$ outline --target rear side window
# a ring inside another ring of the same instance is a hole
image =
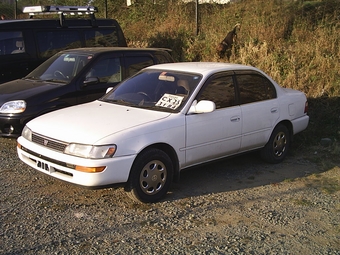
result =
[[[240,98],[240,104],[244,104],[261,101],[267,100],[271,99],[276,98],[276,92],[275,88],[271,82],[266,78],[260,75],[254,74],[239,74],[241,75],[236,75]]]
[[[102,47],[100,46],[108,47],[119,46],[119,42],[116,30],[109,29],[111,30],[105,29],[94,29],[92,30],[85,30],[84,33],[85,39],[85,43],[86,47]]]
[[[37,32],[37,38],[39,53],[40,57],[45,58],[47,58],[53,55],[62,50],[67,49],[78,48],[82,46],[78,31],[67,30],[59,31],[53,30],[55,31],[41,31]]]
[[[25,52],[25,47],[23,38],[22,33],[21,31],[13,31],[9,32],[0,32],[0,55],[7,55],[21,53]]]
[[[173,62],[171,58],[170,54],[164,53],[166,54],[163,54],[155,53],[155,56],[157,60],[158,65],[159,64]]]
[[[144,68],[150,66],[154,64],[154,62],[152,58],[148,56],[136,56],[132,57],[126,57],[125,60],[126,68],[128,77],[129,76],[131,76],[139,71]]]

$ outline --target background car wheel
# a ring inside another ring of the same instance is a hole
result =
[[[287,127],[281,124],[279,124],[279,125],[275,127],[268,142],[262,150],[261,155],[263,159],[270,163],[281,163],[287,154],[290,146],[290,136],[289,131]]]
[[[172,181],[173,175],[173,166],[172,162],[170,158],[164,151],[157,149],[149,149],[149,150],[142,152],[137,158],[132,167],[129,180],[127,185],[125,189],[133,200],[150,203],[151,202],[155,202],[161,199],[167,192],[169,188]]]

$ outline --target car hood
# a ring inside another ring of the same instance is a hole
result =
[[[11,81],[0,85],[0,104],[4,103],[8,101],[17,100],[25,100],[32,96],[36,95],[45,91],[53,89],[61,85],[56,83],[51,83],[40,81],[26,80],[22,79],[18,79],[18,80]]]
[[[96,144],[96,142],[110,135],[118,133],[148,123],[164,118],[168,117],[170,113],[142,109],[112,104],[99,101],[95,101],[93,102],[70,107],[55,111],[41,116],[29,122],[27,125],[32,131],[41,135],[55,139],[60,141],[87,144]]]

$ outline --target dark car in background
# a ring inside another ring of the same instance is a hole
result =
[[[123,47],[127,46],[123,32],[118,22],[113,19],[100,19],[93,16],[97,11],[97,7],[88,6],[84,7],[78,6],[33,6],[24,8],[23,12],[32,17],[28,19],[8,20],[0,20],[0,83],[24,77],[26,75],[50,57],[62,50],[83,47],[117,47],[115,46]],[[44,15],[45,18],[48,13],[55,16],[50,19],[44,18],[40,19],[32,18],[38,15]],[[84,15],[70,15],[75,13]]]
[[[137,72],[145,67],[162,63],[174,62],[170,54],[168,49],[156,48],[146,48],[142,49],[138,48],[116,47],[96,47],[94,48],[80,48],[62,51],[56,54],[23,78],[0,84],[0,136],[17,137],[21,132],[23,127],[28,121],[40,115],[59,109],[96,100],[105,94],[107,88],[116,86],[121,81]]]

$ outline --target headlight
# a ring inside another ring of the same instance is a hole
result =
[[[32,132],[26,125],[23,129],[22,134],[22,136],[26,139],[30,141],[32,141]]]
[[[113,156],[116,151],[117,146],[115,145],[107,145],[97,146],[91,145],[77,144],[73,143],[71,144],[70,144],[65,148],[64,153],[67,154],[85,158],[97,159],[108,158],[113,157]]]
[[[26,107],[26,102],[23,100],[17,100],[13,101],[10,101],[3,104],[0,109],[0,113],[21,113],[25,111]]]

